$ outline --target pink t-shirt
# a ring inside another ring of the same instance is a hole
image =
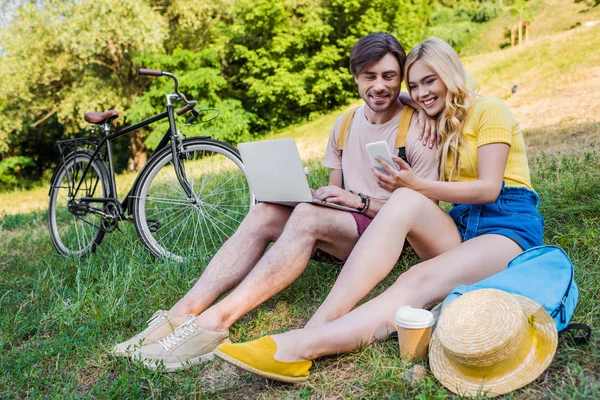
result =
[[[373,198],[385,201],[390,197],[391,193],[379,187],[370,167],[371,163],[365,145],[372,142],[381,141],[386,141],[392,154],[397,155],[395,145],[400,117],[400,113],[384,124],[372,124],[365,118],[364,105],[357,109],[346,137],[343,152],[338,149],[338,135],[343,116],[338,117],[334,125],[328,141],[323,163],[325,167],[332,169],[342,169],[345,189],[357,193],[363,193]],[[432,180],[438,180],[438,172],[437,151],[435,147],[431,149],[427,146],[423,146],[418,139],[419,129],[416,112],[413,116],[406,140],[406,153],[408,162],[415,173],[420,177]]]

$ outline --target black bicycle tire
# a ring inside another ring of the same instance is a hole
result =
[[[77,162],[78,159],[86,159],[91,162],[99,176],[102,183],[103,197],[111,197],[111,191],[109,181],[109,173],[105,164],[98,159],[92,159],[93,152],[87,150],[76,150],[65,157],[64,162],[59,163],[55,169],[49,194],[50,198],[48,212],[48,226],[51,239],[54,246],[59,253],[65,256],[75,256],[81,258],[94,251],[102,241],[106,232],[98,227],[92,237],[90,244],[80,251],[70,251],[60,237],[56,220],[56,210],[57,196],[58,188],[54,186],[62,180],[62,171],[67,169],[70,163]]]
[[[149,177],[153,179],[162,167],[169,164],[168,160],[172,160],[172,153],[170,147],[166,147],[153,156],[150,162],[141,170],[134,189],[132,190],[133,196],[131,201],[133,217],[136,230],[145,247],[156,257],[170,259],[181,262],[185,260],[187,254],[176,254],[170,249],[166,249],[158,244],[149,229],[145,209],[140,206],[143,195],[144,188],[148,188],[152,181],[145,183]],[[211,148],[221,150],[217,152],[226,157],[237,165],[246,178],[242,161],[238,150],[234,147],[226,143],[216,140],[208,138],[192,138],[185,138],[182,142],[182,148],[189,149],[195,146],[208,146],[208,150],[213,151]],[[254,203],[254,197],[249,187],[247,180],[245,180],[248,190],[249,197],[248,207]],[[202,150],[199,148],[190,150],[192,152]]]

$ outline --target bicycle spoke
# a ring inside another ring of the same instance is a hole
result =
[[[191,203],[187,200],[180,200],[165,198],[151,197],[149,196],[145,198],[146,202],[160,203],[167,204],[180,205],[187,206]],[[132,196],[131,198],[132,198],[136,199],[140,197],[136,197]]]
[[[57,171],[56,180],[50,191],[49,224],[51,237],[54,245],[62,254],[82,256],[91,250],[95,244],[99,242],[104,234],[100,227],[101,218],[91,210],[86,210],[87,207],[79,207],[79,199],[83,197],[106,197],[106,183],[103,179],[102,170],[105,166],[98,161],[93,161],[90,154],[83,152],[79,152],[67,157],[64,164],[60,164]],[[71,201],[75,208],[74,213],[70,212]],[[79,191],[75,192],[76,186],[79,186]],[[86,175],[82,174],[87,168]]]
[[[188,155],[181,159],[187,181],[200,203],[194,204],[185,193],[178,180],[171,157],[171,153],[165,151],[159,160],[140,178],[139,188],[131,199],[142,206],[133,206],[138,231],[144,242],[155,254],[179,260],[193,253],[199,252],[207,255],[215,251],[235,230],[249,209],[251,194],[237,155],[215,146],[210,141],[187,138],[184,147]],[[154,219],[159,227],[158,232],[150,229]]]
[[[213,220],[209,215],[202,219],[209,222],[216,230],[218,234],[219,232],[223,234],[223,237],[227,238],[229,235],[220,228]],[[213,247],[216,247],[214,242],[212,239],[212,237],[210,229],[208,229],[209,235],[213,244]],[[219,237],[219,241],[222,240],[222,236],[220,234]]]

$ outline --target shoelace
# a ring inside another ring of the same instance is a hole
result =
[[[153,314],[147,322],[148,325],[146,329],[142,332],[141,336],[145,336],[156,327],[161,324],[167,319],[167,315],[165,311],[161,310],[159,310]]]
[[[182,340],[187,339],[191,335],[198,331],[198,327],[195,321],[195,316],[190,315],[173,333],[157,342],[167,351],[171,350],[173,347],[178,345]]]

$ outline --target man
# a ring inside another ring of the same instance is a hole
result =
[[[405,58],[404,49],[393,36],[382,33],[373,33],[360,39],[351,51],[350,70],[357,84],[359,93],[366,104],[355,111],[345,138],[343,156],[339,144],[339,132],[343,117],[338,118],[330,136],[323,165],[331,169],[329,185],[314,191],[315,198],[355,208],[358,212],[354,213],[304,203],[292,208],[266,203],[254,205],[237,230],[210,262],[192,289],[168,311],[159,311],[153,315],[144,331],[125,342],[117,345],[113,351],[116,355],[127,355],[138,346],[132,354],[141,358],[146,366],[154,370],[162,362],[168,371],[174,371],[210,358],[217,345],[228,340],[228,329],[239,318],[289,285],[303,272],[314,250],[319,249],[339,259],[346,259],[362,233],[391,194],[378,186],[370,166],[370,161],[364,147],[366,143],[385,140],[394,153],[402,106],[398,99]],[[436,151],[420,144],[418,123],[412,118],[405,145],[408,162],[419,176],[437,180]],[[218,297],[231,290],[230,294],[214,305]],[[267,252],[267,245],[275,243]]]

